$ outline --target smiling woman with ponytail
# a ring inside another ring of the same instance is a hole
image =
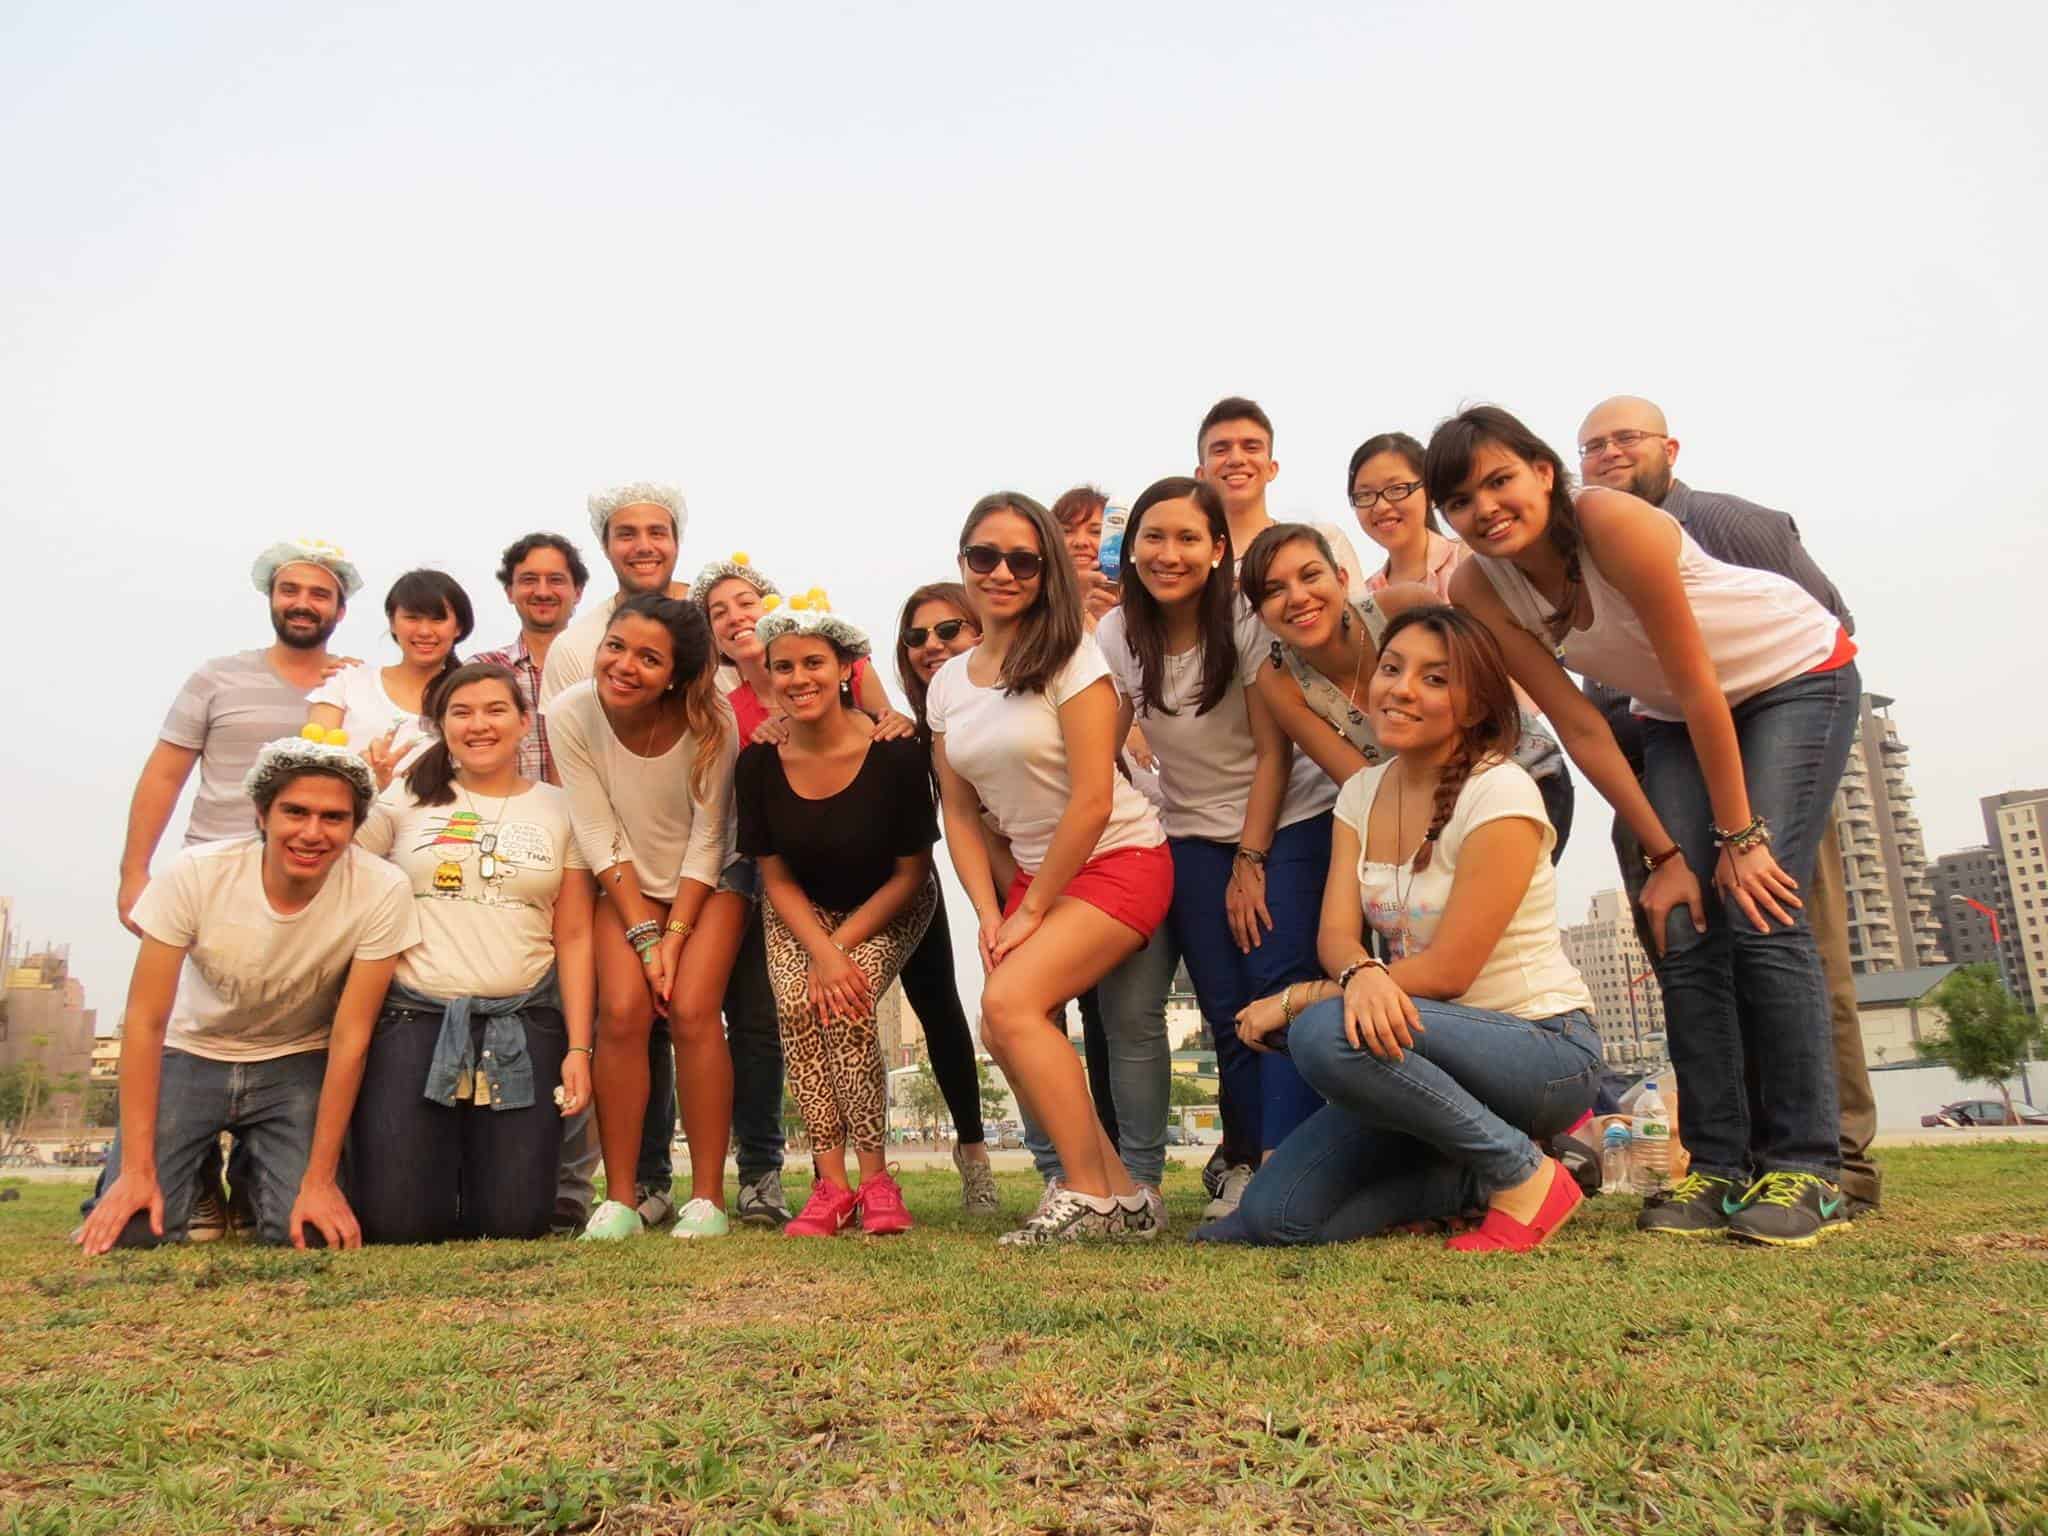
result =
[[[1397,756],[1355,774],[1340,791],[1318,942],[1326,979],[1294,985],[1242,1010],[1238,1035],[1256,1049],[1286,1049],[1305,1079],[1328,1100],[1254,1176],[1237,1214],[1197,1234],[1219,1240],[1283,1243],[1336,1241],[1484,1210],[1479,1230],[1451,1240],[1454,1250],[1525,1250],[1545,1240],[1582,1199],[1575,1180],[1537,1146],[1590,1108],[1601,1059],[1589,992],[1560,945],[1550,847],[1555,838],[1535,783],[1514,760],[1520,714],[1498,645],[1484,625],[1461,610],[1432,605],[1407,609],[1384,630],[1365,700],[1378,741]],[[1368,927],[1386,947],[1384,963],[1366,945]]]

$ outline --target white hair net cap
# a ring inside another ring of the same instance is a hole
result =
[[[606,540],[609,518],[623,508],[636,505],[653,505],[662,507],[669,513],[678,545],[682,542],[688,519],[688,511],[682,492],[676,486],[640,480],[592,494],[587,499],[591,527],[601,542]]]
[[[714,586],[729,579],[736,578],[746,581],[763,597],[780,595],[780,589],[769,577],[749,564],[744,555],[736,554],[733,558],[708,563],[698,574],[690,589],[691,595],[700,606],[708,609],[709,595]]]
[[[817,605],[801,609],[782,607],[763,616],[755,626],[756,635],[764,649],[777,639],[794,634],[815,635],[829,641],[848,657],[864,657],[871,654],[871,644],[865,632],[852,622]]]
[[[340,585],[344,602],[361,589],[363,582],[357,569],[338,545],[319,539],[298,538],[274,543],[258,556],[251,568],[252,581],[257,590],[268,596],[278,573],[285,565],[304,563],[317,566],[327,571]]]
[[[326,739],[314,740],[301,735],[273,740],[262,747],[243,781],[243,788],[252,798],[271,786],[310,769],[337,774],[350,782],[361,815],[378,793],[374,777],[367,762],[349,747]]]

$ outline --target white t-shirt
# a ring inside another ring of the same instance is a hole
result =
[[[1007,696],[1000,686],[981,687],[967,673],[972,650],[952,658],[943,665],[930,684],[926,711],[934,735],[943,735],[948,764],[973,786],[1023,871],[1037,873],[1071,797],[1071,783],[1058,708],[1110,673],[1095,639],[1084,635],[1074,654],[1044,692]],[[1141,794],[1112,769],[1113,808],[1089,859],[1122,849],[1158,846],[1164,838],[1157,816]]]
[[[1464,785],[1425,871],[1366,860],[1367,820],[1374,795],[1394,762],[1390,761],[1362,770],[1345,783],[1336,803],[1335,817],[1357,833],[1361,851],[1357,870],[1366,922],[1388,942],[1388,953],[1398,960],[1427,948],[1433,940],[1451,894],[1464,841],[1478,827],[1503,818],[1522,818],[1537,824],[1543,841],[1533,876],[1503,934],[1468,990],[1453,1001],[1463,1005],[1537,1020],[1574,1010],[1594,1011],[1592,997],[1562,946],[1556,907],[1556,877],[1548,855],[1556,840],[1534,781],[1518,764],[1496,762],[1473,773]]]
[[[586,679],[560,695],[547,715],[550,746],[569,801],[574,833],[589,868],[601,872],[620,862],[632,861],[642,893],[654,900],[671,901],[682,877],[715,888],[733,849],[735,830],[730,806],[738,746],[730,708],[719,701],[725,731],[718,759],[708,775],[707,793],[700,798],[691,786],[699,741],[687,731],[669,751],[656,758],[640,757],[617,739],[597,697],[594,684]]]
[[[1143,701],[1141,667],[1128,641],[1125,611],[1118,607],[1102,619],[1094,636],[1121,696],[1133,705],[1134,719],[1158,759],[1163,823],[1166,835],[1234,843],[1240,838],[1257,757],[1245,697],[1265,651],[1263,626],[1241,596],[1234,607],[1237,668],[1227,691],[1212,711],[1196,714],[1202,685],[1201,647],[1166,657],[1161,699],[1175,714],[1147,713]],[[1330,809],[1338,788],[1304,752],[1293,750],[1277,826],[1285,827]]]
[[[384,689],[379,666],[360,664],[346,668],[329,678],[307,696],[307,705],[330,705],[343,709],[342,729],[347,733],[349,747],[362,756],[369,745],[397,724],[399,728],[392,745],[399,754],[393,776],[404,773],[434,740],[419,714],[402,708]]]
[[[418,918],[421,941],[402,955],[395,975],[408,988],[437,999],[517,997],[538,983],[554,963],[553,914],[564,871],[589,867],[574,839],[566,791],[540,783],[509,799],[471,795],[458,787],[450,804],[422,807],[402,782],[394,782],[377,801],[357,837],[357,845],[392,862],[407,877]]]
[[[166,1036],[167,1047],[215,1061],[255,1061],[325,1049],[347,970],[354,959],[379,960],[404,952],[420,939],[410,891],[400,871],[353,844],[338,858],[312,902],[296,913],[280,914],[272,907],[262,886],[263,844],[254,836],[187,847],[144,891],[131,916],[149,937],[187,951]]]

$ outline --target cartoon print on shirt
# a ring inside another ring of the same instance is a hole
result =
[[[531,907],[533,903],[503,890],[508,877],[524,870],[545,871],[555,868],[555,852],[546,828],[527,822],[500,823],[487,828],[480,814],[465,808],[428,822],[414,851],[434,851],[441,856],[433,874],[432,898],[470,901],[485,905]]]

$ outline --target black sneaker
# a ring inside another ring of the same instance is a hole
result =
[[[1219,1144],[1204,1165],[1201,1176],[1203,1186],[1207,1194],[1213,1199],[1220,1195],[1224,1179],[1230,1167],[1224,1148]]]
[[[1727,1227],[1731,1238],[1775,1246],[1812,1246],[1827,1232],[1850,1225],[1847,1201],[1836,1186],[1810,1173],[1781,1171],[1763,1174],[1744,1195],[1740,1208],[1732,1213]]]
[[[1729,1230],[1732,1212],[1741,1206],[1735,1197],[1738,1187],[1733,1181],[1696,1172],[1688,1174],[1671,1189],[1649,1196],[1637,1218],[1637,1230],[1691,1237],[1715,1236]]]

